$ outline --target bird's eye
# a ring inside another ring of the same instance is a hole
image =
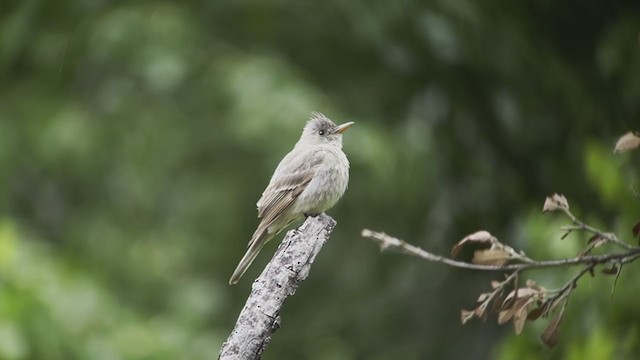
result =
[[[322,136],[323,134],[324,136],[325,132],[324,130],[320,130],[319,129],[318,134]]]

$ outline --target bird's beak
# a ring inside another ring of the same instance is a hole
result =
[[[343,133],[355,123],[353,122],[348,122],[338,126],[336,130],[336,133],[342,134]]]

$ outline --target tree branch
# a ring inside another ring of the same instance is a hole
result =
[[[622,248],[626,250],[630,250],[635,247],[621,241],[617,238],[615,234],[611,233],[605,233],[602,231],[586,224],[575,217],[568,208],[560,208],[571,220],[574,226],[565,226],[561,229],[568,231],[567,235],[572,231],[576,230],[579,231],[585,231],[601,238]]]
[[[511,272],[504,281],[491,281],[491,291],[481,293],[477,300],[478,305],[472,310],[461,309],[460,319],[463,324],[474,318],[486,320],[488,312],[496,313],[499,325],[512,320],[516,334],[521,333],[527,320],[535,321],[539,318],[548,318],[555,313],[540,338],[547,347],[554,347],[558,342],[558,328],[571,295],[579,280],[588,273],[595,277],[595,269],[598,265],[609,264],[609,268],[602,269],[601,273],[616,276],[611,292],[612,296],[623,265],[640,258],[640,246],[631,245],[619,240],[614,233],[606,233],[579,220],[571,213],[569,203],[563,195],[554,194],[544,199],[543,212],[562,212],[571,220],[571,224],[560,227],[565,231],[562,240],[574,231],[587,233],[591,235],[583,251],[577,257],[555,260],[537,261],[527,257],[523,251],[517,251],[501,242],[487,231],[481,230],[466,236],[452,247],[451,257],[439,256],[381,232],[376,232],[366,229],[362,230],[362,236],[371,239],[379,245],[382,251],[393,250],[453,267],[471,270]],[[581,270],[571,278],[560,289],[547,289],[531,279],[527,279],[524,288],[519,283],[519,276],[522,271],[533,269],[562,267],[564,266],[582,266]],[[453,259],[468,244],[480,245],[483,249],[475,250],[471,262],[457,261]],[[612,252],[601,255],[591,255],[592,250],[605,244],[611,244],[624,252]],[[640,222],[631,230],[636,237],[640,231]]]
[[[629,251],[618,253],[613,253],[602,255],[589,255],[557,260],[543,261],[535,261],[524,263],[500,265],[484,265],[458,261],[445,257],[431,253],[418,247],[381,232],[375,232],[367,229],[363,229],[361,234],[363,237],[371,239],[379,245],[382,251],[387,251],[391,249],[407,254],[415,256],[434,262],[442,263],[454,267],[471,270],[490,271],[508,271],[555,267],[571,265],[588,264],[599,264],[611,262],[626,263],[634,260],[640,256],[640,247],[630,247]]]
[[[287,297],[292,296],[296,291],[298,287],[307,277],[316,256],[328,239],[336,224],[332,218],[324,213],[314,217],[308,217],[301,226],[288,232],[281,243],[272,259],[267,265],[261,275],[254,281],[251,292],[231,334],[222,346],[219,356],[220,360],[247,360],[260,359],[261,355],[267,346],[273,333],[280,327],[280,318],[279,314]]]

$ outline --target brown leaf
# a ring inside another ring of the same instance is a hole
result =
[[[552,211],[558,210],[560,208],[564,208],[569,209],[569,205],[568,202],[564,196],[556,193],[551,196],[546,198],[543,207],[543,212]]]
[[[495,280],[492,280],[491,283],[490,282],[492,288],[494,289],[498,288],[501,284],[501,283]]]
[[[640,137],[632,132],[629,132],[624,135],[618,139],[614,149],[614,153],[621,153],[635,149],[640,146]]]
[[[522,331],[525,323],[528,317],[528,313],[531,306],[536,300],[530,297],[521,308],[515,312],[514,317],[514,327],[515,333],[519,335]]]
[[[569,205],[567,200],[564,195],[559,194],[555,193],[553,196],[553,198],[559,205],[560,206],[564,208],[569,209]]]
[[[462,309],[461,310],[461,323],[464,324],[468,321],[474,317],[475,313],[476,312],[468,310]]]
[[[537,291],[540,292],[546,292],[547,289],[538,284],[537,282],[531,279],[527,279],[526,283],[526,287]]]
[[[597,234],[596,234],[591,237],[590,237],[588,241],[588,245],[584,250],[579,253],[579,257],[582,257],[590,254],[592,250],[601,246],[607,243],[608,241],[607,239]],[[609,235],[611,234],[607,234],[605,235]]]
[[[556,202],[550,197],[546,197],[542,212],[553,211],[557,210],[558,207]]]
[[[594,243],[596,241],[600,239],[602,239],[599,234],[594,234],[594,235],[590,237],[587,243],[588,244]]]
[[[516,311],[512,308],[508,308],[510,309],[503,310],[499,312],[498,320],[498,324],[503,324],[509,321],[512,317],[515,312]]]
[[[507,263],[510,258],[509,253],[503,249],[499,248],[495,248],[497,249],[477,250],[475,251],[473,256],[472,263],[476,264],[501,266]]]
[[[535,308],[529,312],[527,316],[527,320],[533,321],[536,320],[543,314],[544,310],[544,306],[540,306],[536,308]]]
[[[610,267],[612,268],[606,268],[602,270],[603,275],[604,274],[611,275],[617,275],[619,271],[618,265],[614,264]]]
[[[640,234],[640,222],[638,222],[632,229],[632,234],[636,237],[638,237]]]
[[[493,312],[497,312],[502,308],[503,300],[503,293],[502,291],[497,295],[495,296],[493,302],[491,310]]]
[[[487,231],[481,230],[481,231],[476,232],[466,236],[466,237],[461,240],[455,245],[453,247],[451,251],[451,257],[453,258],[457,256],[462,249],[466,244],[471,242],[476,243],[491,243],[497,240]]]
[[[500,312],[498,318],[498,324],[502,324],[508,322],[522,307],[526,305],[529,300],[528,298],[519,298],[514,302],[513,306],[505,310],[501,311]]]
[[[504,301],[505,304],[516,297],[518,299],[531,297],[539,293],[540,291],[538,290],[526,287],[522,287],[515,290],[512,290],[507,296]]]
[[[558,327],[563,317],[564,307],[548,324],[543,333],[541,334],[540,338],[543,343],[550,348],[556,346],[559,340],[558,338],[559,334]]]
[[[493,293],[481,293],[477,300],[477,302],[483,302]]]
[[[474,313],[476,317],[483,320],[484,321],[486,321],[487,315],[486,311],[485,311],[488,304],[487,303],[483,303],[474,310]]]

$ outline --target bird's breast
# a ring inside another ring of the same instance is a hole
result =
[[[324,212],[333,206],[342,196],[347,188],[349,176],[349,163],[345,155],[341,149],[328,149],[322,152],[323,161],[307,187],[300,195],[299,199],[295,202],[299,211],[307,214]]]

